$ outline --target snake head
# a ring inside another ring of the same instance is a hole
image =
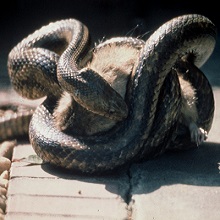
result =
[[[61,86],[63,90],[70,94],[76,102],[89,111],[99,115],[110,119],[116,121],[120,121],[126,118],[128,114],[128,108],[124,100],[120,94],[113,89],[107,81],[96,72],[89,68],[84,68],[79,71],[72,71],[70,68],[68,72],[58,66],[58,79]]]
[[[105,96],[104,94],[102,101],[104,101],[104,105],[101,106],[105,106],[103,109],[103,116],[113,120],[120,121],[126,118],[128,114],[128,109],[127,105],[122,97],[113,89],[109,85],[111,92],[110,92]]]
[[[116,121],[120,121],[126,118],[128,114],[128,108],[124,100],[120,94],[113,89],[107,81],[94,71],[88,68],[83,68],[74,79],[71,83],[71,79],[68,80],[68,87],[65,83],[65,89],[67,89],[67,92],[71,94],[75,100],[78,103],[89,111]]]

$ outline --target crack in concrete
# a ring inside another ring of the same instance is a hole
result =
[[[132,177],[131,166],[133,165],[129,165],[128,169],[127,170],[126,174],[128,178],[128,186],[125,197],[125,201],[127,205],[127,220],[131,220],[132,218],[132,206],[134,202],[132,198],[132,191],[133,187],[132,182]]]

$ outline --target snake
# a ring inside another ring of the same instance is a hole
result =
[[[170,19],[153,32],[146,41],[133,37],[119,37],[111,41],[103,42],[91,49],[91,38],[87,27],[80,21],[72,18],[51,22],[37,30],[25,38],[12,49],[8,56],[8,70],[10,79],[14,89],[23,97],[30,99],[46,98],[34,111],[29,122],[29,140],[37,155],[50,164],[70,170],[83,173],[101,173],[110,171],[135,161],[151,158],[160,155],[168,149],[177,148],[185,148],[192,144],[187,130],[179,121],[181,105],[181,90],[176,69],[182,69],[184,79],[189,81],[197,92],[196,106],[198,110],[198,116],[197,125],[208,132],[211,128],[214,111],[214,100],[211,86],[206,76],[198,69],[208,60],[214,49],[217,35],[216,26],[207,17],[197,14],[186,14]],[[124,47],[127,45],[138,50],[138,55],[129,75],[125,97],[121,96],[104,78],[101,74],[86,65],[97,51],[104,50],[106,46]],[[61,97],[64,92],[69,94],[73,103],[81,109],[86,112],[116,121],[115,125],[106,131],[88,135],[79,135],[74,132],[70,133],[57,128],[54,112]],[[184,65],[189,61],[196,71],[187,71]],[[183,62],[183,57],[187,57],[187,62]]]

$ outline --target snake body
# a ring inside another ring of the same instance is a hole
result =
[[[90,38],[88,30],[80,21],[73,19],[68,19],[55,22],[43,27],[27,37],[11,50],[8,59],[8,67],[10,79],[16,91],[21,95],[30,99],[46,96],[45,100],[35,111],[30,122],[29,129],[30,142],[38,155],[46,162],[69,169],[75,170],[86,173],[104,172],[141,158],[147,158],[161,154],[172,145],[183,143],[191,144],[189,138],[189,134],[184,134],[183,138],[178,140],[177,127],[181,127],[178,122],[180,117],[181,99],[181,93],[177,73],[172,69],[179,64],[180,58],[193,53],[193,65],[197,68],[201,67],[207,60],[212,53],[215,46],[216,32],[216,27],[209,19],[201,15],[191,14],[177,17],[167,22],[157,29],[145,42],[130,37],[117,39],[113,44],[117,46],[127,44],[138,48],[139,52],[136,63],[134,63],[128,85],[127,91],[124,99],[112,88],[106,80],[93,70],[85,66],[88,60]],[[78,105],[92,113],[117,121],[116,126],[100,134],[88,135],[78,135],[70,134],[60,130],[56,125],[54,114],[55,109],[63,91],[67,92]],[[199,71],[194,74],[185,71],[184,77],[189,80],[197,92],[197,100],[198,116],[197,125],[208,132],[212,124],[214,109],[214,104],[211,86],[205,76]],[[100,50],[105,46],[99,45]],[[209,106],[206,100],[210,100]]]

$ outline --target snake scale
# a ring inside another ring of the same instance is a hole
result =
[[[46,97],[43,103],[36,108],[30,121],[29,128],[29,139],[36,153],[45,161],[57,166],[85,173],[99,173],[114,169],[132,161],[154,157],[163,153],[168,149],[178,148],[183,149],[196,144],[191,142],[189,129],[180,121],[182,101],[181,85],[179,81],[179,75],[191,84],[196,91],[196,108],[199,116],[194,123],[208,133],[212,125],[214,110],[214,102],[212,89],[206,77],[199,69],[208,59],[214,50],[216,39],[216,27],[209,19],[202,15],[194,14],[189,14],[176,17],[161,25],[145,42],[141,39],[129,37],[116,38],[101,43],[94,48],[90,48],[91,42],[88,29],[83,23],[74,19],[66,19],[51,23],[39,29],[16,45],[8,55],[8,69],[11,82],[14,88],[21,96],[31,99],[37,99],[41,97]],[[103,76],[87,65],[95,54],[107,47],[126,48],[124,47],[134,48],[138,54],[131,68],[124,97],[117,92]],[[74,123],[72,127],[72,133],[58,128],[54,112],[63,93],[67,93],[74,105],[79,110],[75,118],[80,117],[80,112],[88,113],[95,117],[105,118],[109,121],[115,121],[114,125],[106,131],[95,133],[91,135],[77,134],[74,130]]]

